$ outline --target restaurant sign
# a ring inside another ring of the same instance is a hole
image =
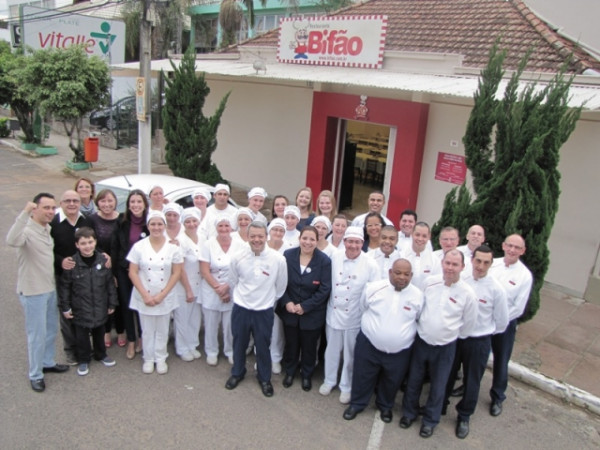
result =
[[[307,19],[285,18],[281,20],[278,51],[278,62],[300,64],[339,66],[367,68],[382,68],[383,56],[387,26],[387,15],[369,15],[367,16],[339,16],[329,17],[325,16]]]

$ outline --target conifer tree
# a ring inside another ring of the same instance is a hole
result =
[[[501,245],[505,237],[517,232],[525,238],[527,249],[522,259],[532,272],[534,283],[528,304],[521,321],[531,320],[539,308],[540,292],[549,263],[548,241],[558,207],[558,199],[560,194],[559,151],[574,129],[583,107],[569,108],[568,103],[571,78],[565,79],[564,68],[543,88],[536,83],[530,83],[523,89],[518,85],[529,54],[524,57],[517,71],[511,76],[501,100],[495,98],[504,72],[502,68],[505,52],[499,52],[497,43],[491,51],[487,67],[483,70],[463,141],[465,148],[466,164],[471,173],[473,182],[473,199],[470,200],[465,184],[458,191],[454,189],[447,195],[441,217],[436,227],[450,225],[457,227],[464,237],[469,225],[480,224],[486,228],[486,238],[498,257],[502,255]]]
[[[172,79],[165,77],[167,85],[165,92],[166,104],[163,111],[163,128],[166,141],[166,160],[174,175],[199,181],[212,185],[223,181],[220,171],[215,164],[211,162],[211,157],[217,146],[217,132],[230,92],[224,96],[214,114],[209,117],[205,117],[202,110],[210,90],[205,81],[204,74],[196,75],[195,68],[195,53],[191,46],[183,56],[180,66],[176,67],[171,60],[174,73]]]

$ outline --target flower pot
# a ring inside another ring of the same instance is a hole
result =
[[[53,146],[38,146],[35,150],[36,153],[40,155],[54,155],[58,153],[57,148]]]
[[[30,151],[35,151],[39,144],[33,143],[28,143],[22,142],[21,144],[21,148]]]
[[[89,167],[89,163],[85,162],[74,162],[70,160],[66,162],[66,165],[68,169],[77,171],[82,170],[87,170]]]

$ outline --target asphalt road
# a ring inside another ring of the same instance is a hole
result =
[[[163,376],[142,374],[139,354],[132,362],[125,359],[125,350],[114,346],[108,352],[118,362],[114,368],[106,368],[94,361],[88,376],[79,377],[73,367],[67,374],[46,374],[47,390],[41,394],[31,391],[27,376],[27,357],[23,315],[15,291],[15,251],[4,244],[0,248],[0,289],[2,306],[0,314],[0,449],[59,448],[167,448],[334,449],[397,448],[574,449],[600,448],[600,418],[512,380],[503,414],[493,419],[488,413],[489,372],[485,378],[478,410],[471,420],[471,434],[463,442],[454,437],[455,413],[443,417],[432,438],[425,440],[418,436],[418,423],[408,430],[398,428],[399,411],[396,407],[393,424],[383,425],[373,405],[350,423],[342,419],[344,406],[339,403],[337,389],[328,398],[318,395],[318,387],[322,379],[322,369],[317,371],[312,392],[304,393],[297,382],[288,390],[281,386],[282,376],[274,375],[275,396],[270,399],[263,397],[253,375],[253,356],[248,359],[248,375],[235,391],[227,391],[224,387],[231,366],[223,358],[217,367],[207,367],[204,358],[187,364],[176,357],[170,343],[169,373]],[[0,234],[4,237],[16,216],[27,200],[40,191],[48,191],[58,195],[73,184],[73,178],[60,173],[50,173],[37,161],[0,147]],[[60,363],[63,358],[60,337],[57,341],[57,358]]]

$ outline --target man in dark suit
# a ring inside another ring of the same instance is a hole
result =
[[[287,388],[292,385],[299,361],[303,390],[308,391],[312,388],[311,378],[314,371],[317,358],[317,350],[318,340],[325,322],[327,303],[331,288],[331,262],[328,256],[316,248],[317,238],[317,230],[312,227],[305,227],[300,236],[300,246],[285,251],[284,255],[287,264],[288,284],[284,294],[279,301],[277,311],[284,324],[285,343],[283,363],[286,374],[282,384]]]

